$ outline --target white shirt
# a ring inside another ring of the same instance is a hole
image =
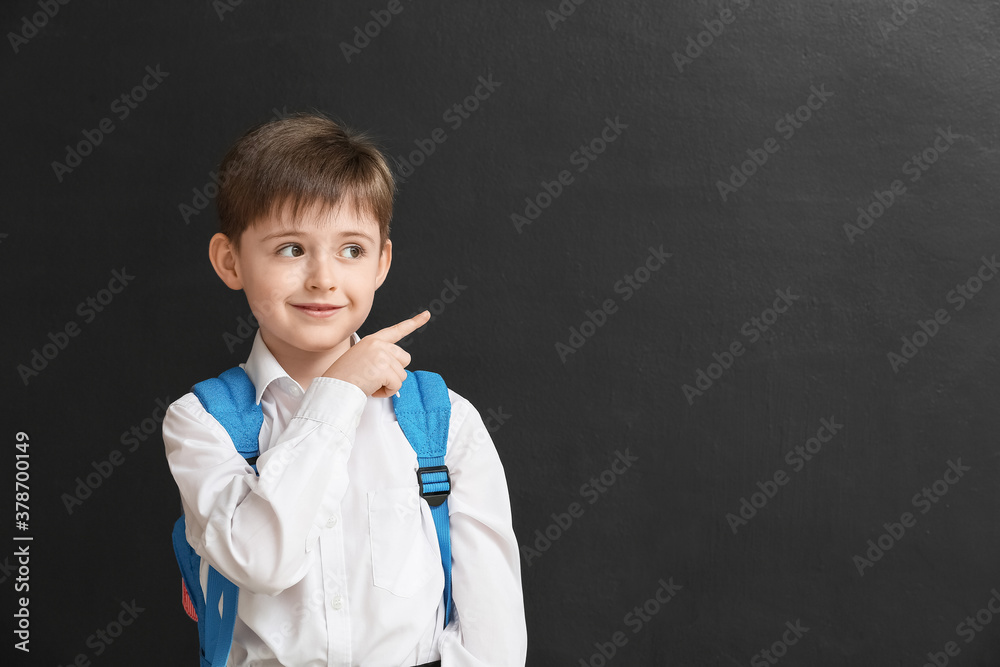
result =
[[[416,455],[395,420],[391,399],[368,398],[356,385],[330,378],[315,378],[306,392],[284,371],[267,348],[258,332],[245,367],[265,416],[260,436],[259,478],[239,454],[225,430],[190,392],[170,405],[162,424],[167,460],[183,501],[188,540],[202,558],[201,579],[205,589],[209,563],[240,587],[237,621],[228,666],[283,667],[329,666],[402,667],[442,659],[442,667],[525,665],[526,635],[518,547],[512,526],[508,492],[501,462],[479,414],[467,400],[449,390],[452,406],[446,460],[453,488],[448,499],[453,565],[453,596],[457,619],[444,629],[443,574],[435,528],[428,504],[418,496]]]

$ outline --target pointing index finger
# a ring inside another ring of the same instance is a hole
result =
[[[397,342],[425,324],[430,320],[430,314],[428,310],[425,310],[420,313],[408,319],[375,332],[371,336],[378,339],[393,343]]]

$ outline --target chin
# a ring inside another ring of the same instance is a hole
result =
[[[302,342],[301,349],[309,352],[320,353],[325,353],[330,352],[338,347],[347,344],[349,347],[350,333],[342,338],[316,339],[312,339]]]

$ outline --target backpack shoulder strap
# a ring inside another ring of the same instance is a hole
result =
[[[226,664],[232,643],[240,590],[213,567],[208,570],[207,595],[203,596],[200,581],[200,558],[185,538],[185,520],[183,516],[175,524],[173,538],[175,554],[180,565],[185,586],[194,605],[197,617],[201,650],[201,667],[221,667]],[[256,461],[259,454],[259,433],[264,419],[261,408],[256,402],[255,388],[243,369],[237,366],[226,371],[219,376],[196,384],[192,390],[204,407],[226,430],[238,451],[256,471]]]
[[[399,426],[417,455],[418,462],[417,479],[421,497],[427,501],[430,507],[437,534],[445,580],[445,627],[453,616],[452,584],[451,580],[452,568],[449,516],[447,498],[451,490],[451,483],[448,469],[445,463],[451,408],[450,396],[441,376],[427,371],[406,372],[407,376],[398,392],[392,399]]]
[[[195,550],[191,547],[186,538],[186,524],[185,517],[182,513],[175,523],[172,535],[172,540],[175,556],[181,571],[183,588],[182,595],[185,603],[185,608],[195,621],[199,621],[205,617],[205,601],[199,579],[200,558]],[[204,640],[203,634],[204,630],[203,622],[199,622],[199,641],[203,646]],[[190,610],[187,606],[188,602],[191,606]]]
[[[243,369],[237,366],[224,372],[218,376],[198,383],[191,389],[205,408],[226,429],[233,441],[236,449],[253,466],[259,453],[259,435],[263,420],[262,409],[256,401],[256,392],[253,384]]]
[[[226,579],[213,567],[209,567],[207,600],[214,600],[214,605],[208,606],[200,582],[200,557],[187,541],[185,533],[185,518],[183,514],[175,523],[172,538],[176,558],[182,572],[182,584],[192,605],[198,625],[199,643],[201,650],[201,667],[224,667],[228,659],[235,624],[238,598],[238,587]],[[220,601],[222,610],[220,614]]]

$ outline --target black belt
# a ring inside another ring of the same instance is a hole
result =
[[[416,667],[441,667],[441,662],[440,660],[428,663],[421,664],[423,665],[419,665]]]

